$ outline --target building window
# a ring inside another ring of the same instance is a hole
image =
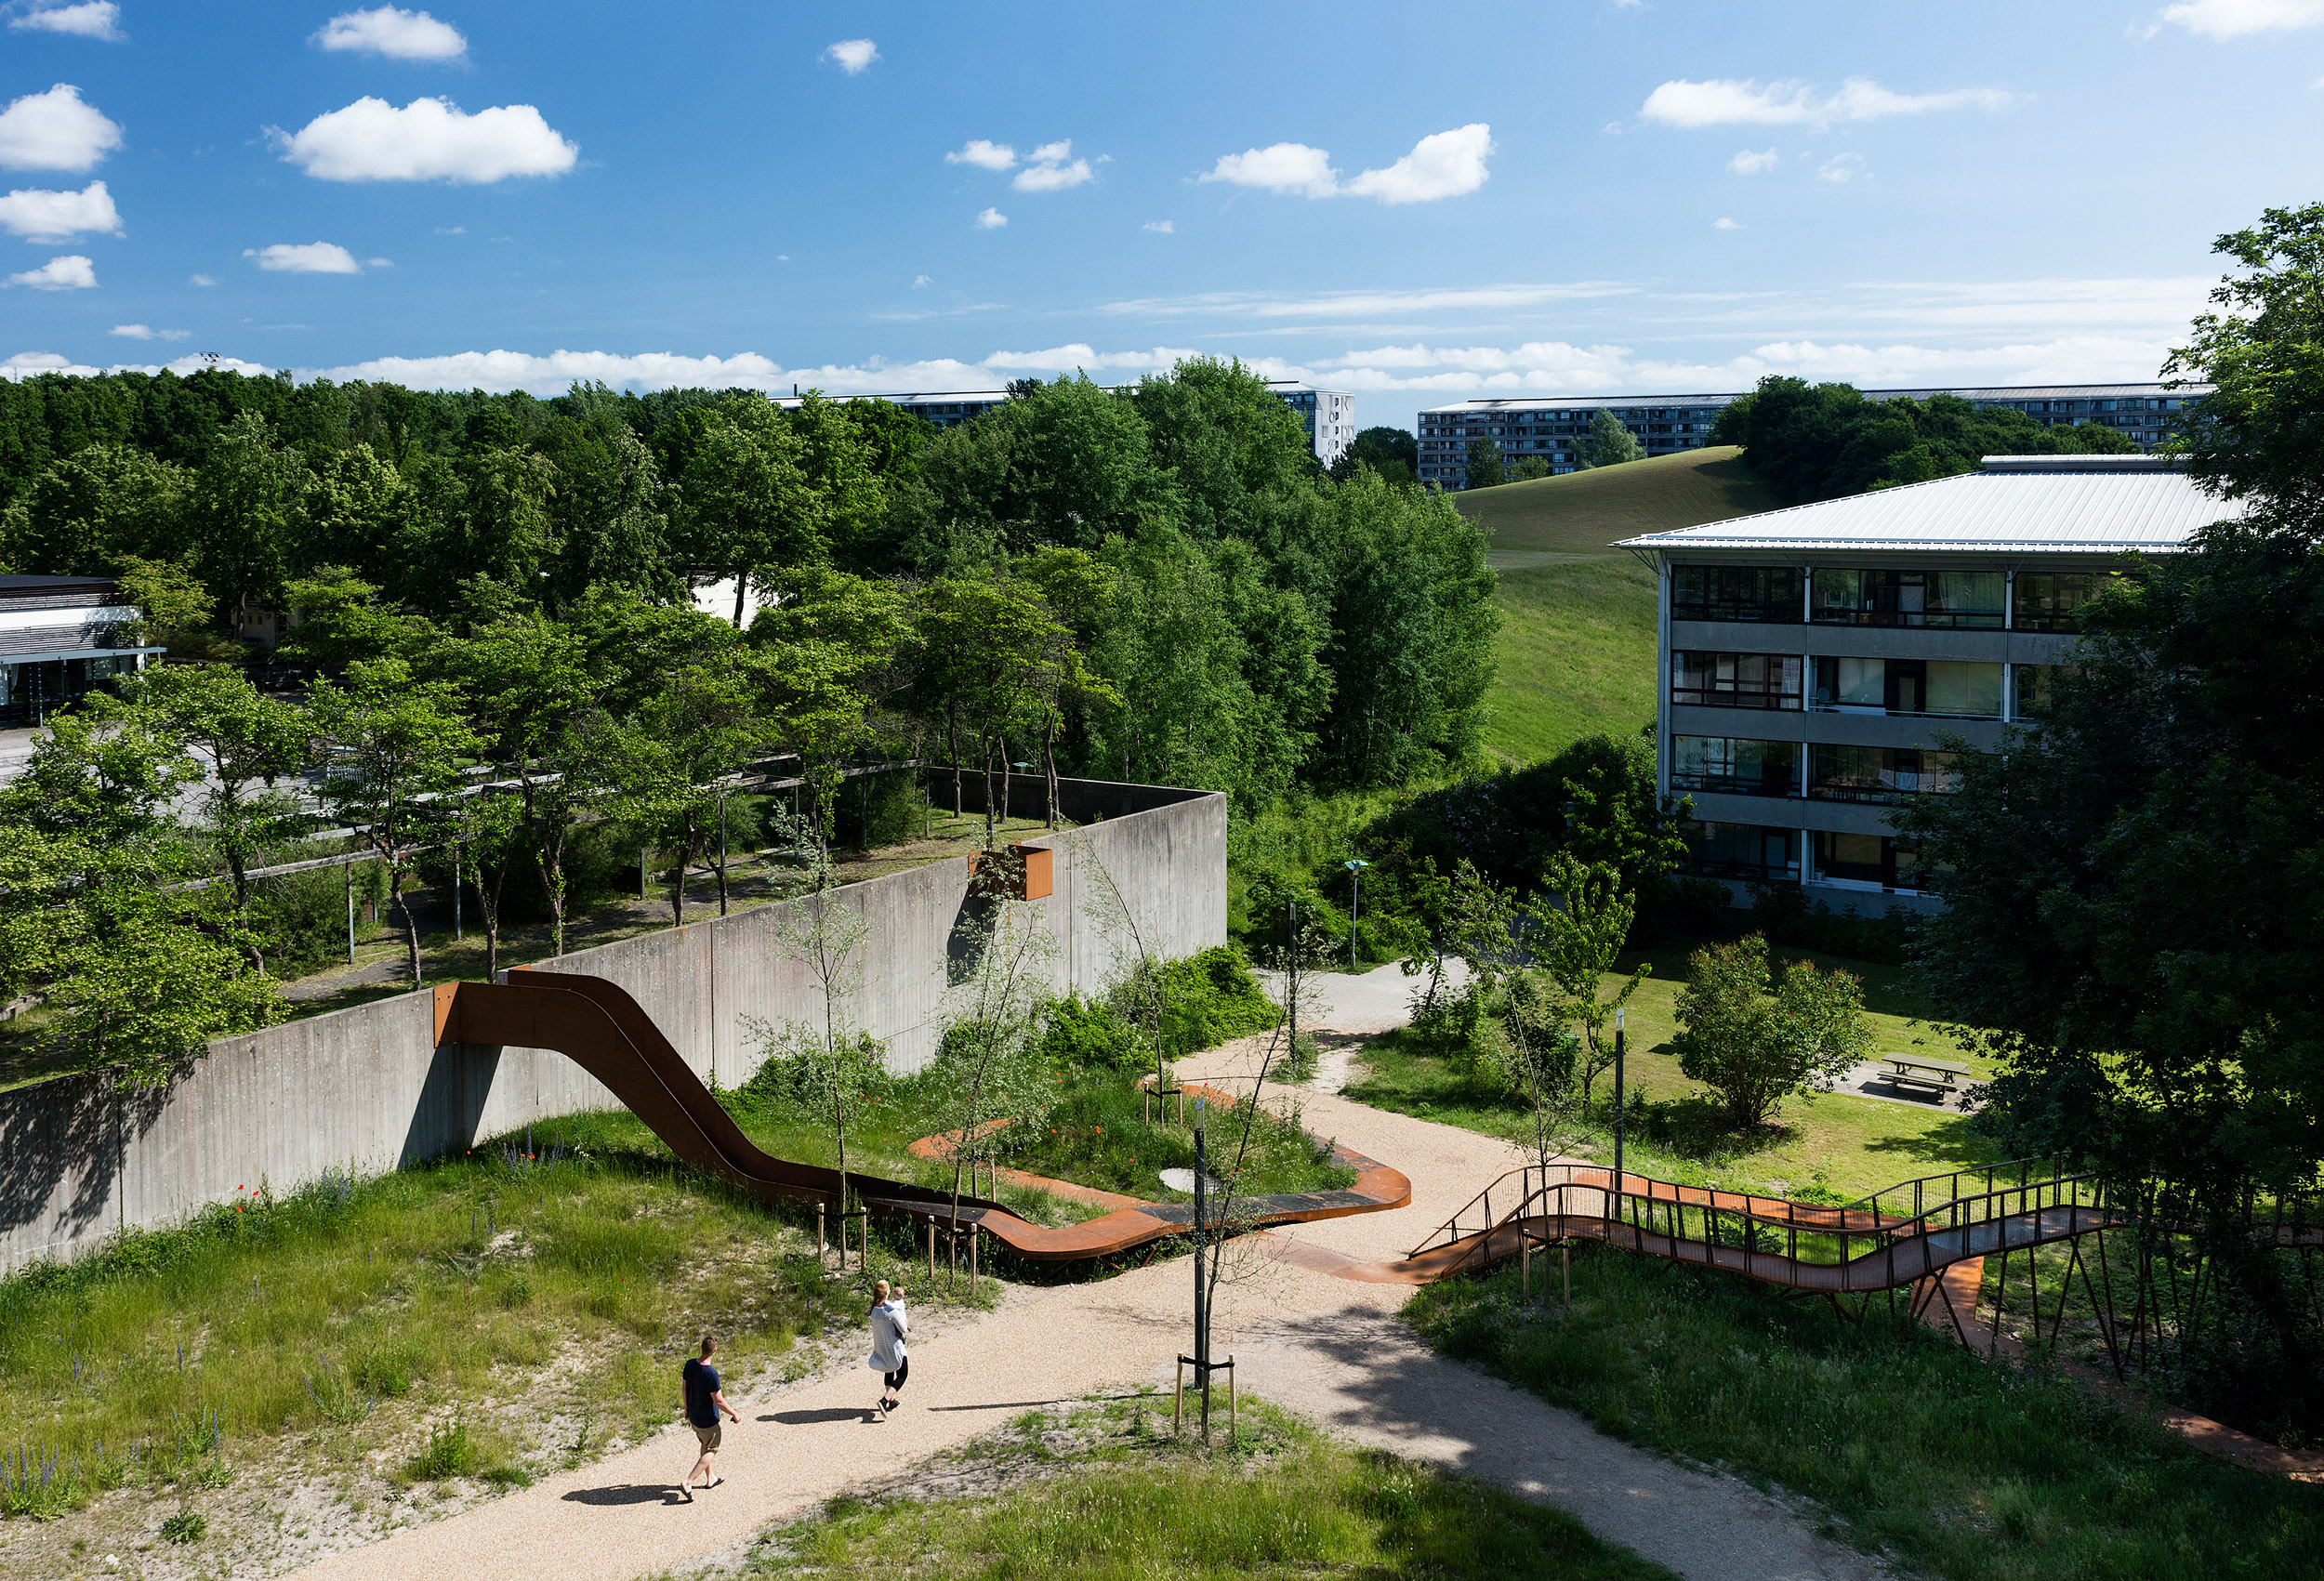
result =
[[[2078,632],[2081,607],[2095,597],[2111,573],[2019,573],[2014,580],[2012,623],[2015,629],[2055,632]]]
[[[1820,710],[1997,719],[2000,714],[2001,665],[1944,661],[1862,659],[1827,656],[1815,659],[1815,706]]]
[[[1880,886],[1884,889],[1915,891],[1924,889],[1934,868],[1921,862],[1913,843],[1896,837],[1818,831],[1814,837],[1814,862],[1817,876],[1844,883]]]
[[[1997,572],[1850,570],[1825,568],[1816,570],[1812,584],[1812,619],[1819,624],[1956,628],[2000,628],[2003,624],[2004,576]]]
[[[1674,735],[1671,741],[1671,784],[1673,789],[1766,797],[1795,797],[1799,794],[1798,771],[1800,747],[1797,744],[1719,737]]]
[[[2053,705],[2057,678],[2075,666],[2020,664],[2012,666],[2013,713],[2016,718],[2027,718],[2029,710],[2044,710]]]
[[[1732,823],[1696,823],[1687,824],[1683,832],[1690,849],[1690,870],[1701,876],[1748,880],[1781,879],[1795,876],[1799,833],[1793,830]]]
[[[1802,707],[1802,664],[1798,655],[1676,651],[1672,652],[1672,703],[1750,708],[1796,710]]]
[[[1893,803],[1914,794],[1948,793],[1956,788],[1959,777],[1948,754],[1919,749],[1818,744],[1814,749],[1813,771],[1808,791],[1811,798],[1851,802]]]

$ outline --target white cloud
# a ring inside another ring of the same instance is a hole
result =
[[[1283,193],[1297,193],[1318,198],[1332,195],[1338,190],[1338,172],[1330,166],[1328,152],[1295,142],[1281,142],[1263,148],[1252,148],[1242,153],[1221,156],[1212,169],[1197,178],[1202,181],[1221,181]]]
[[[314,119],[293,137],[275,132],[285,159],[317,178],[341,181],[418,180],[484,183],[513,177],[551,177],[570,171],[577,162],[578,146],[555,133],[534,105],[524,104],[490,108],[469,115],[445,99],[419,99],[401,111],[383,99],[368,97]]]
[[[112,0],[81,0],[77,3],[42,5],[9,19],[10,29],[20,31],[41,31],[108,41],[123,41],[126,35],[118,28],[119,7]]]
[[[94,181],[81,191],[19,189],[0,197],[0,228],[36,243],[59,243],[81,232],[122,233],[121,220],[104,181]]]
[[[1071,140],[1065,139],[1042,145],[1033,151],[1028,167],[1021,171],[1010,183],[1015,190],[1031,192],[1068,190],[1094,178],[1089,160],[1071,158]]]
[[[0,166],[86,171],[101,161],[105,154],[123,146],[122,128],[80,98],[78,87],[59,83],[47,91],[18,98],[0,112]]]
[[[1970,107],[1997,111],[2014,101],[2014,95],[1996,88],[1966,88],[1924,95],[1899,95],[1865,78],[1850,78],[1832,93],[1819,95],[1810,85],[1796,79],[1762,83],[1754,79],[1671,80],[1659,85],[1645,99],[1640,114],[1646,120],[1673,127],[1697,128],[1723,125],[1781,125],[1865,121],[1888,116]]]
[[[2185,0],[2165,7],[2159,14],[2159,23],[2172,23],[2219,42],[2263,32],[2298,30],[2324,23],[2324,0]]]
[[[1486,162],[1494,150],[1488,124],[1478,123],[1421,138],[1411,152],[1384,169],[1367,170],[1344,185],[1348,195],[1374,198],[1390,204],[1434,201],[1475,191],[1489,178]]]
[[[324,50],[366,53],[397,59],[421,61],[458,60],[466,55],[467,40],[456,29],[427,13],[386,6],[346,12],[331,19],[310,40]]]
[[[190,331],[166,329],[157,330],[140,323],[113,325],[109,334],[113,336],[141,340],[179,340],[189,337]]]
[[[969,139],[962,149],[946,152],[944,157],[946,164],[964,164],[993,171],[1003,171],[1012,168],[1018,160],[1012,146],[980,138]]]
[[[1174,222],[1169,218],[1145,222],[1143,229],[1150,232],[1164,234],[1174,234]]]
[[[1421,138],[1409,154],[1384,168],[1366,170],[1342,185],[1326,150],[1288,141],[1221,157],[1198,180],[1218,181],[1317,199],[1340,195],[1370,197],[1390,204],[1432,201],[1473,191],[1487,179],[1486,160],[1494,151],[1487,124],[1480,123]]]
[[[1834,155],[1819,167],[1816,174],[1819,180],[1843,184],[1867,174],[1864,158],[1859,154],[1850,152]]]
[[[322,274],[360,274],[363,270],[350,252],[339,244],[319,241],[304,244],[275,244],[261,249],[245,249],[243,257],[257,258],[260,270],[271,271]]]
[[[98,284],[91,259],[85,256],[70,255],[51,258],[45,266],[8,276],[4,283],[7,286],[20,285],[42,291],[61,291],[92,288]]]
[[[1777,151],[1772,148],[1762,152],[1746,150],[1737,152],[1728,163],[1727,168],[1733,173],[1743,176],[1753,176],[1764,173],[1774,168],[1779,161]]]
[[[189,276],[189,283],[197,287],[214,287],[218,283],[217,278],[202,273],[196,273]]]
[[[1722,217],[1712,221],[1712,228],[1723,231],[1736,231],[1747,228],[1743,223],[1727,217]]]
[[[979,230],[993,230],[1004,227],[1009,223],[1008,217],[994,207],[988,206],[977,215],[973,223]]]
[[[115,364],[106,368],[79,363],[54,352],[19,352],[0,361],[0,377],[19,379],[50,373],[73,376],[95,376],[101,374],[135,372],[152,375],[166,370],[186,375],[207,368],[260,376],[273,371],[269,365],[229,357],[212,357],[205,354],[188,354],[165,364]]]
[[[374,257],[364,260],[365,266],[369,268],[393,268],[392,260],[383,257]]]
[[[849,74],[858,74],[880,59],[874,42],[867,37],[836,42],[827,47],[822,58],[837,64]]]
[[[916,275],[912,283],[912,289],[927,289],[932,283],[931,278],[924,273]]]

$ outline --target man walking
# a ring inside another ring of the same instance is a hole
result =
[[[685,1414],[700,1443],[699,1458],[680,1487],[686,1502],[692,1503],[695,1486],[707,1490],[724,1480],[714,1471],[715,1456],[722,1440],[721,1414],[739,1424],[739,1416],[724,1400],[720,1377],[711,1360],[717,1348],[715,1335],[705,1333],[701,1340],[699,1358],[687,1360],[681,1372]]]

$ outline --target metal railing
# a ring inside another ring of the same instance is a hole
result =
[[[1626,1172],[1617,1192],[1604,1166],[1591,1165],[1527,1166],[1499,1177],[1414,1248],[1410,1256],[1459,1248],[1438,1275],[1495,1259],[1517,1250],[1525,1239],[1592,1238],[1636,1253],[1729,1269],[1766,1282],[1817,1290],[1868,1291],[1912,1284],[1963,1258],[2019,1250],[2125,1221],[2107,1206],[2102,1183],[2093,1173],[2067,1174],[2062,1158],[2046,1157],[1903,1181],[1849,1205],[1816,1205],[1661,1181]]]

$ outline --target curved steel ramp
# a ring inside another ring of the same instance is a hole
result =
[[[612,982],[586,975],[514,969],[503,983],[460,982],[435,990],[436,1041],[544,1048],[563,1054],[601,1082],[685,1162],[767,1199],[838,1200],[842,1183],[837,1169],[774,1158],[751,1142],[633,997]],[[1184,1204],[1154,1204],[1117,1210],[1077,1225],[1055,1229],[1029,1223],[987,1199],[961,1196],[956,1221],[981,1227],[1021,1256],[1038,1260],[1067,1260],[1114,1254],[1191,1229],[1192,1208]],[[1355,1170],[1356,1182],[1346,1190],[1241,1198],[1231,1206],[1237,1227],[1320,1219],[1401,1207],[1410,1200],[1410,1182],[1399,1171],[1335,1145],[1333,1160]],[[955,1221],[954,1200],[949,1192],[850,1170],[847,1182],[875,1213]]]

